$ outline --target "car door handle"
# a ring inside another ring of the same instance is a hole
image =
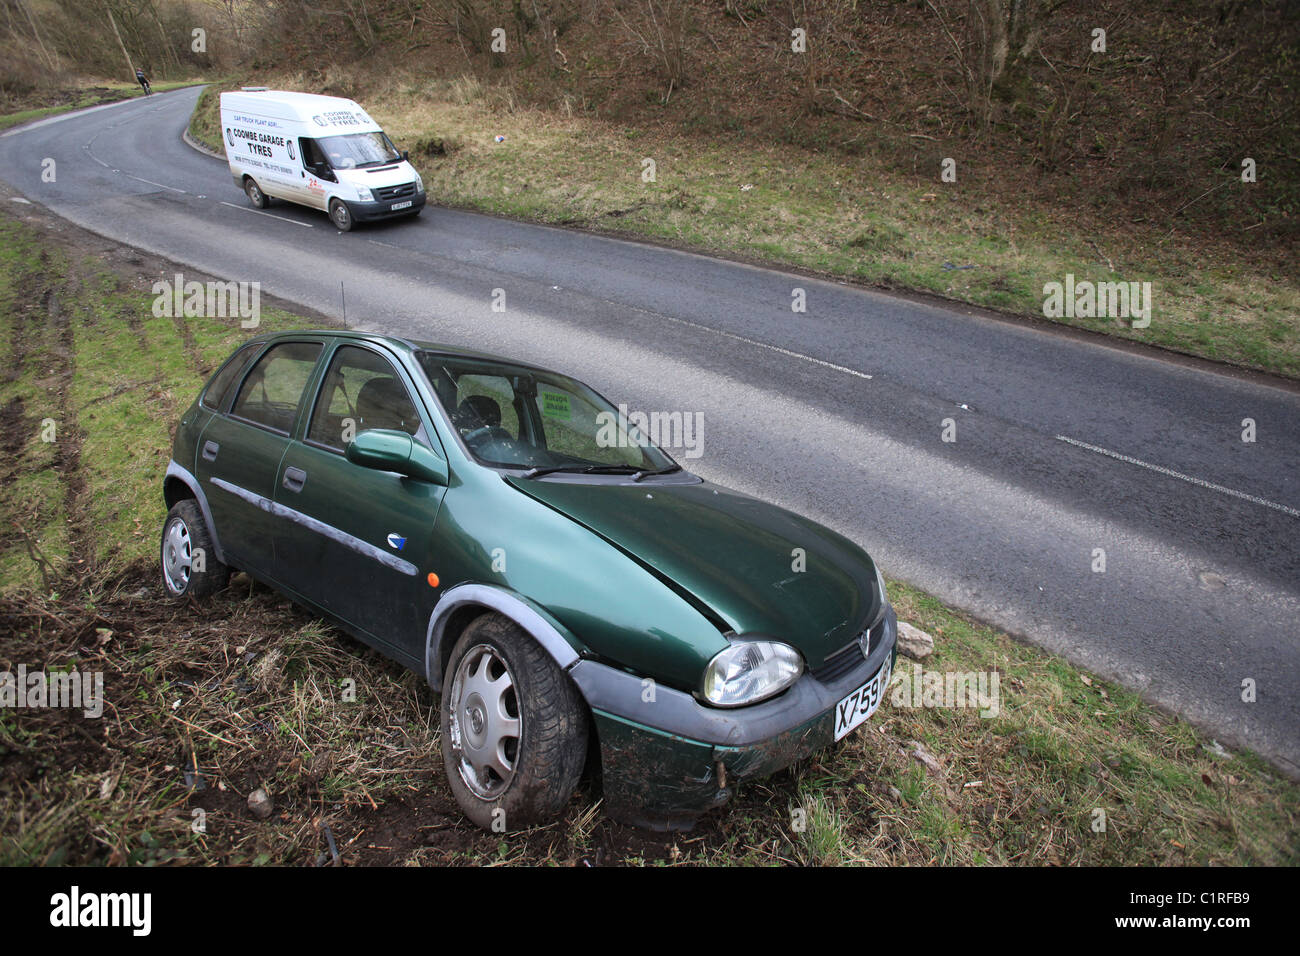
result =
[[[304,470],[294,467],[288,467],[285,470],[282,482],[283,487],[292,492],[299,492],[303,489],[308,474]]]
[[[216,460],[219,450],[219,444],[213,441],[206,441],[203,447],[202,454],[203,459],[210,462]]]

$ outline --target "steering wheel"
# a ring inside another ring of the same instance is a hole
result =
[[[468,445],[477,443],[485,439],[491,439],[509,441],[514,441],[513,437],[503,428],[499,426],[481,426],[466,433],[462,436],[464,442]]]

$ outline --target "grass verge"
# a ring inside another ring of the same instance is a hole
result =
[[[996,717],[968,708],[912,706],[899,695],[914,665],[900,659],[900,683],[874,719],[841,744],[751,787],[689,834],[657,836],[617,825],[601,816],[598,789],[587,781],[559,822],[518,835],[485,834],[464,821],[445,786],[438,751],[436,699],[420,679],[243,578],[202,608],[168,604],[157,581],[156,538],[164,514],[160,483],[169,453],[169,431],[206,374],[245,334],[236,323],[153,318],[150,284],[176,267],[63,226],[49,232],[38,209],[21,220],[0,212],[0,441],[4,442],[0,489],[0,669],[102,671],[106,694],[104,717],[89,720],[76,711],[0,709],[0,864],[332,863],[331,839],[343,864],[840,864],[1295,864],[1300,858],[1300,790],[1250,754],[1225,755],[1191,728],[1116,687],[966,618],[900,582],[890,588],[901,617],[935,634],[937,651],[922,664],[927,673],[997,672],[1001,693]],[[315,319],[264,308],[262,329],[318,324]],[[262,821],[249,811],[246,797],[257,787],[270,792],[275,811]]]
[[[102,86],[59,91],[54,95],[64,101],[53,105],[44,105],[0,114],[0,131],[28,122],[71,111],[133,98],[140,95],[140,87],[134,83],[108,83]],[[190,85],[195,81],[185,80],[151,84],[153,92],[164,92]]]

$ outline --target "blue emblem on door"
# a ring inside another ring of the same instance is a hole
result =
[[[392,533],[387,536],[387,542],[389,546],[396,550],[401,551],[405,544],[407,539],[395,533]]]

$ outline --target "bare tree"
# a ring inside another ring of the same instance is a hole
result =
[[[965,106],[979,129],[986,131],[993,121],[995,103],[998,98],[1014,100],[1020,95],[1020,86],[1027,77],[1029,64],[1034,61],[1046,22],[1068,0],[926,0],[927,5],[938,20],[942,34],[954,54],[961,77]]]

